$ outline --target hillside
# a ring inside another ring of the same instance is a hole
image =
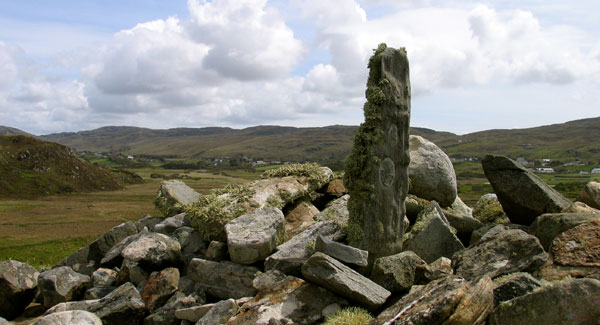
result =
[[[5,135],[19,135],[32,136],[32,135],[19,129],[10,127],[2,126],[0,124],[0,136]]]
[[[248,156],[264,160],[297,161],[309,160],[314,161],[340,161],[350,152],[356,126],[337,126],[302,128],[271,126],[260,126],[243,129],[219,128],[179,128],[164,130],[156,130],[133,127],[105,127],[94,130],[71,133],[58,133],[39,137],[45,140],[63,144],[78,150],[113,152],[121,152],[130,154],[173,155],[181,157],[200,157],[207,158]],[[596,141],[600,133],[600,118],[593,118],[527,129],[493,130],[477,132],[460,136],[456,134],[415,127],[411,128],[411,134],[420,135],[438,144],[452,157],[481,157],[490,152],[509,155],[513,157],[538,158],[578,158],[582,160],[600,160],[600,144]]]
[[[66,146],[40,140],[27,136],[14,135],[10,136],[0,136],[0,197],[33,197],[41,195],[103,190],[113,190],[122,188],[125,183],[140,181],[139,176],[123,171],[110,171],[90,164],[80,159]]]

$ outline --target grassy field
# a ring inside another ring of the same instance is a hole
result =
[[[242,170],[231,170],[214,173],[203,171],[164,170],[148,168],[146,169],[133,170],[145,179],[145,183],[128,186],[123,190],[51,196],[28,200],[0,199],[0,260],[15,259],[28,263],[38,268],[51,266],[81,247],[90,242],[114,226],[126,221],[135,220],[146,214],[161,215],[154,207],[153,200],[158,190],[161,178],[151,178],[150,174],[177,175],[193,188],[202,193],[207,193],[210,189],[222,187],[229,183],[238,183],[261,177],[259,173]]]

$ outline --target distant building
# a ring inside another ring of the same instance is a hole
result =
[[[600,174],[600,168],[596,168],[592,169],[590,173],[593,174]]]
[[[533,166],[533,163],[531,162],[529,162],[522,157],[520,157],[516,159],[516,162],[522,165],[522,166],[527,167]]]
[[[553,168],[538,168],[534,170],[535,172],[542,173],[553,173],[555,172]]]
[[[579,174],[582,175],[587,175],[591,173],[587,171],[586,171],[580,171]]]
[[[134,160],[134,156],[130,155],[128,155],[127,158],[129,160]]]

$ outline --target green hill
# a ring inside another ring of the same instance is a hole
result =
[[[243,129],[219,128],[179,128],[164,130],[157,130],[133,127],[105,127],[94,130],[71,133],[60,133],[47,135],[39,138],[67,145],[81,151],[121,152],[129,154],[170,155],[181,157],[210,158],[247,156],[257,159],[287,161],[340,161],[349,153],[357,126],[337,126],[302,128],[271,126],[260,126]],[[600,135],[600,118],[592,118],[564,123],[527,129],[491,130],[462,135],[415,127],[411,128],[411,134],[420,135],[434,142],[443,149],[452,157],[481,157],[490,152],[529,159],[549,158],[554,159],[576,159],[596,161],[600,159],[600,145],[597,140]]]
[[[77,192],[104,190],[113,190],[122,188],[125,183],[140,182],[139,176],[125,171],[113,171],[98,167],[82,160],[66,146],[54,143],[39,140],[33,137],[17,135],[0,136],[0,196],[25,198],[43,195]]]
[[[30,134],[19,129],[10,127],[2,126],[0,124],[0,135],[17,135],[34,136]]]

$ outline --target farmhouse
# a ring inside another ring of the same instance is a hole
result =
[[[595,168],[591,170],[591,174],[600,174],[600,168]]]

